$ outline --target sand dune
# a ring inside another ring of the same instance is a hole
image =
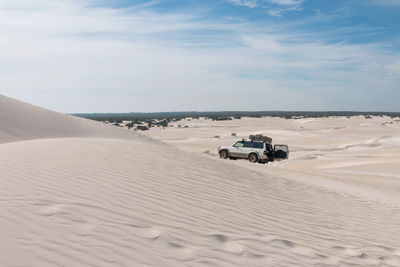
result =
[[[0,95],[0,143],[24,140],[46,138],[84,137],[120,137],[127,136],[127,132],[111,127],[107,127],[104,124],[58,113],[25,103]]]
[[[0,189],[0,266],[300,266],[318,265],[323,266],[400,266],[399,207],[383,201],[359,197],[340,189],[332,190],[290,178],[293,173],[289,168],[267,166],[275,171],[270,173],[249,167],[249,163],[219,160],[197,153],[183,151],[175,147],[120,129],[47,111],[6,98],[1,98]]]

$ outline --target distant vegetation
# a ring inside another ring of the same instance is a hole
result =
[[[365,116],[365,118],[372,118],[372,116],[388,116],[393,118],[400,117],[400,112],[364,112],[342,111],[233,111],[211,112],[198,112],[193,111],[189,112],[167,112],[145,113],[86,113],[74,114],[72,115],[99,121],[107,122],[119,127],[123,126],[137,130],[147,130],[152,127],[168,127],[170,122],[176,122],[185,119],[194,119],[203,118],[218,121],[223,121],[237,119],[244,117],[260,118],[263,117],[279,117],[287,119],[314,118],[320,118],[332,116],[346,117],[350,118],[352,116]],[[123,122],[129,122],[124,125]]]
[[[400,117],[400,112],[365,112],[343,111],[232,111],[210,112],[198,112],[192,111],[190,112],[167,112],[145,113],[83,113],[73,114],[73,115],[100,121],[135,121],[152,120],[150,119],[159,120],[178,121],[185,118],[190,118],[197,119],[202,117],[214,120],[235,119],[239,119],[242,117],[256,117],[258,118],[267,116],[271,117],[294,118],[298,117],[309,118],[313,118],[333,116],[379,116]]]

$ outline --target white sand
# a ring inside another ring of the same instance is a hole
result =
[[[296,130],[298,122],[277,119],[271,135],[282,143],[301,138],[291,160],[266,166],[240,161],[219,160],[213,154],[218,144],[224,141],[231,141],[230,132],[237,131],[247,135],[261,120],[248,119],[222,123],[221,127],[153,130],[146,133],[175,145],[165,144],[125,130],[40,109],[0,96],[0,243],[0,266],[290,266],[307,266],[312,265],[331,266],[400,266],[400,207],[397,196],[393,195],[399,180],[394,158],[387,154],[398,155],[399,147],[393,147],[389,138],[374,140],[382,146],[349,148],[348,140],[337,140],[329,130],[303,131]],[[360,162],[369,161],[376,165],[385,160],[386,168],[373,170],[378,174],[368,175],[370,168],[359,170],[356,156],[351,156],[351,150],[360,153],[364,148],[380,152],[372,158],[359,158]],[[324,150],[327,160],[322,164],[322,159],[300,159],[312,153],[320,153]],[[341,157],[339,151],[325,150],[341,146],[345,148],[346,158]],[[390,127],[381,131],[395,140],[397,136]],[[355,128],[351,139],[362,143]],[[313,146],[314,151],[302,152],[302,144],[306,148]],[[385,141],[391,147],[389,151],[383,149]],[[315,143],[307,139],[314,134]],[[353,133],[350,123],[346,131]],[[218,134],[223,138],[208,138]],[[389,197],[385,199],[381,194],[386,192]],[[352,164],[344,165],[352,157]],[[236,124],[234,131],[229,124]],[[210,154],[202,153],[210,148]],[[317,163],[300,164],[313,161]],[[201,124],[206,122],[189,122]]]
[[[360,116],[351,118],[341,117],[335,117],[316,119],[312,118],[308,119],[289,120],[278,118],[243,118],[239,120],[228,121],[196,120],[186,120],[174,123],[174,127],[163,128],[152,128],[144,134],[170,144],[182,150],[215,159],[217,158],[217,147],[221,145],[232,145],[237,139],[248,138],[249,134],[263,133],[273,138],[273,144],[288,144],[290,151],[290,159],[284,161],[271,163],[267,166],[250,164],[245,161],[230,161],[229,164],[266,174],[270,174],[299,182],[321,187],[328,190],[340,193],[344,192],[356,196],[374,200],[378,199],[392,205],[400,206],[400,118],[392,119],[388,117],[376,117],[369,119]],[[230,135],[236,133],[236,137]],[[180,124],[181,128],[175,127]]]

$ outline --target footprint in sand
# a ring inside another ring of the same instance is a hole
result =
[[[346,254],[352,257],[356,257],[365,258],[368,256],[359,249],[353,248],[347,248],[344,250],[345,254]]]
[[[243,246],[237,243],[228,241],[228,242],[225,243],[224,247],[226,251],[231,253],[234,254],[239,255],[243,255],[245,251]]]
[[[285,247],[290,248],[294,247],[295,245],[292,241],[281,239],[274,239],[270,241],[269,244],[273,246],[281,247]]]
[[[219,234],[214,234],[216,235],[211,235],[211,237],[215,239],[217,241],[223,243],[227,241],[228,239],[225,235]]]
[[[194,251],[190,248],[184,246],[180,244],[173,242],[168,242],[168,247],[171,248],[174,256],[176,258],[179,260],[185,261],[194,259]]]
[[[274,239],[270,241],[270,245],[277,247],[281,247],[286,248],[297,254],[304,256],[313,258],[316,257],[315,251],[313,249],[300,245],[288,240],[280,239]]]
[[[229,240],[229,238],[224,235],[220,234],[216,234],[211,236],[213,238],[219,243],[222,244],[222,248],[223,250],[233,254],[239,255],[243,255],[245,252],[245,251],[244,247],[240,244],[234,241]]]
[[[74,226],[74,232],[79,235],[82,236],[87,236],[91,234],[95,228],[94,226],[87,223],[79,223]]]
[[[136,231],[137,235],[143,238],[148,239],[155,240],[159,238],[161,234],[161,232],[157,229],[150,227],[145,227],[134,225],[130,225],[136,229]]]
[[[333,246],[334,249],[341,250],[345,250],[345,247],[341,246]]]
[[[60,208],[59,206],[54,204],[55,205],[48,205],[43,207],[39,210],[39,214],[43,215],[44,216],[54,216],[58,214],[61,210],[61,206]]]

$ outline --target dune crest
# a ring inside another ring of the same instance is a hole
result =
[[[12,142],[17,141],[24,140],[48,138],[88,137],[120,137],[127,136],[126,131],[120,131],[111,127],[106,127],[101,123],[64,114],[52,111],[26,103],[4,96],[0,95],[0,143]]]

